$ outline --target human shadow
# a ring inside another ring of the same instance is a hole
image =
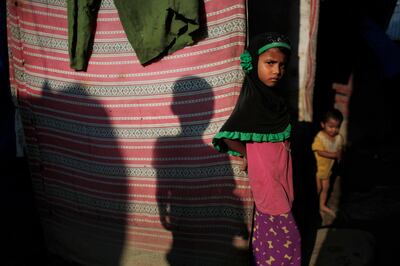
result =
[[[22,149],[17,148],[17,135],[15,119],[16,112],[10,85],[9,66],[6,19],[7,15],[6,1],[0,1],[0,8],[0,45],[0,150],[0,174],[2,182],[0,194],[2,221],[2,229],[1,233],[3,245],[2,255],[2,265],[39,265],[46,256],[42,230],[34,200],[26,156],[23,154]]]
[[[239,188],[236,184],[243,174],[233,170],[228,155],[216,152],[210,145],[214,132],[211,120],[215,112],[214,94],[210,85],[205,79],[194,76],[180,78],[174,84],[172,90],[171,111],[178,121],[171,126],[171,134],[160,137],[154,148],[153,165],[157,172],[157,190],[156,195],[161,225],[166,230],[170,232],[172,241],[166,255],[166,259],[170,265],[176,266],[187,265],[246,265],[248,261],[248,215],[239,194],[243,188]]]
[[[127,170],[117,139],[125,129],[113,127],[107,110],[98,100],[87,93],[90,89],[78,83],[71,83],[54,80],[43,79],[41,87],[31,89],[26,95],[21,96],[26,139],[33,185],[49,255],[46,262],[41,265],[57,265],[63,261],[72,265],[120,265],[127,238],[126,228],[128,207],[131,203],[128,199]]]

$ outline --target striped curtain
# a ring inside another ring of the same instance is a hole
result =
[[[298,67],[299,75],[298,121],[308,122],[311,122],[313,118],[313,96],[315,79],[316,63],[317,40],[318,28],[320,0],[300,0],[300,11],[299,18],[300,16],[299,29],[299,40],[298,53],[299,63]]]
[[[11,87],[18,101],[26,140],[26,150],[29,161],[37,204],[42,220],[49,251],[86,265],[242,265],[246,260],[253,204],[246,174],[240,171],[238,160],[216,152],[210,144],[212,138],[230,114],[239,93],[243,77],[239,64],[239,56],[245,46],[245,0],[205,0],[204,5],[206,24],[202,29],[206,37],[193,46],[187,47],[145,67],[141,65],[127,39],[112,0],[102,0],[89,66],[87,72],[77,72],[69,68],[67,40],[67,23],[66,0],[8,0],[8,37]]]

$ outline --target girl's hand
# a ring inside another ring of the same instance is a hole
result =
[[[242,171],[246,171],[247,169],[247,161],[246,157],[242,157],[242,163],[240,167],[241,172]]]

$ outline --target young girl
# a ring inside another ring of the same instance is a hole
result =
[[[331,174],[332,167],[335,161],[340,159],[344,141],[342,136],[338,133],[343,120],[343,115],[338,109],[334,109],[326,112],[321,122],[321,129],[316,135],[312,144],[312,149],[316,159],[317,170],[316,175],[317,189],[319,196],[319,205],[321,216],[326,212],[335,218],[335,212],[326,205],[327,201],[330,182],[329,178]]]
[[[289,41],[286,36],[276,33],[263,33],[252,39],[247,49],[241,56],[241,65],[246,74],[245,80],[235,108],[227,121],[213,139],[213,145],[219,151],[243,157],[243,170],[247,167],[249,180],[255,204],[255,212],[252,233],[252,252],[254,265],[301,265],[300,236],[294,219],[291,212],[293,197],[292,169],[289,140],[291,130],[290,119],[287,107],[278,90],[278,84],[285,73],[291,49]]]

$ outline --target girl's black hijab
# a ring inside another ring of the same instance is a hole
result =
[[[216,149],[223,151],[224,143],[219,143],[222,138],[229,138],[243,140],[240,134],[246,134],[248,139],[249,133],[264,134],[275,134],[283,132],[288,129],[290,119],[288,109],[286,104],[280,93],[282,89],[278,85],[274,87],[267,87],[258,77],[258,69],[257,69],[259,54],[259,49],[273,43],[286,44],[286,47],[279,46],[274,46],[282,50],[289,59],[290,53],[290,43],[287,37],[278,33],[263,33],[253,38],[244,54],[241,57],[241,64],[246,74],[244,82],[238,99],[235,107],[232,113],[213,140],[214,146],[221,146]],[[252,57],[250,62],[249,55]],[[230,133],[238,133],[236,134],[228,134]],[[249,140],[254,142],[254,139]]]

